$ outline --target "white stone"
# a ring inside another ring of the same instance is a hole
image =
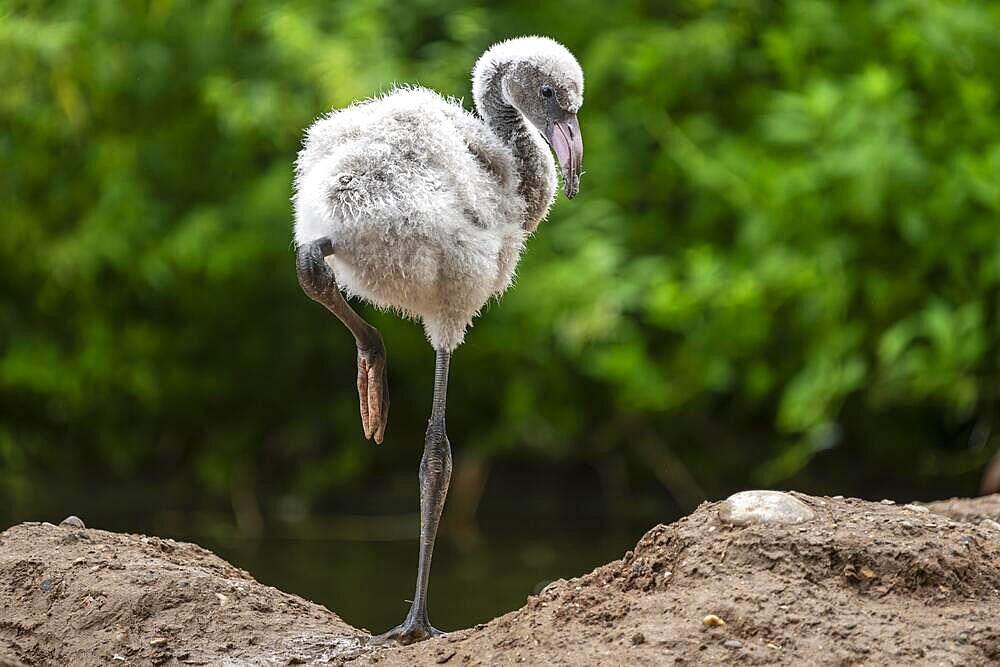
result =
[[[720,504],[719,517],[724,522],[736,525],[745,525],[753,523],[772,524],[794,524],[812,520],[815,516],[814,512],[803,502],[784,492],[763,490],[755,490],[736,493]]]

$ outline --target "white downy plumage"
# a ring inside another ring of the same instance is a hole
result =
[[[419,87],[397,87],[387,94],[322,116],[309,128],[296,164],[295,241],[299,246],[327,236],[333,242],[334,254],[327,258],[341,287],[349,294],[421,320],[434,348],[451,351],[462,342],[466,329],[482,306],[509,286],[526,237],[546,215],[556,190],[555,163],[540,131],[537,111],[524,92],[541,78],[556,84],[564,109],[574,113],[582,103],[583,77],[579,64],[565,47],[545,37],[525,37],[498,43],[481,56],[473,72],[473,94],[479,116],[466,112],[458,101]]]

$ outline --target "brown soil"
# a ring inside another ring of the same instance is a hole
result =
[[[990,520],[1000,523],[1000,494],[996,494],[979,498],[965,499],[954,498],[946,500],[931,502],[925,504],[932,512],[943,515],[958,521],[978,524],[985,520]]]
[[[7,661],[29,665],[81,665],[216,664],[225,657],[232,664],[290,664],[310,662],[335,654],[345,656],[356,650],[362,634],[323,607],[258,583],[246,573],[196,545],[164,539],[26,522],[0,533],[0,667]]]
[[[577,579],[555,582],[524,606],[489,623],[410,647],[368,648],[361,633],[321,607],[256,583],[246,574],[196,546],[165,540],[27,523],[0,534],[0,657],[30,665],[187,663],[244,664],[350,663],[359,665],[654,664],[986,665],[1000,663],[1000,530],[980,521],[1000,514],[1000,497],[930,504],[966,522],[915,507],[795,494],[815,511],[817,518],[805,524],[731,526],[718,520],[719,503],[705,503],[682,521],[651,529],[626,556]]]

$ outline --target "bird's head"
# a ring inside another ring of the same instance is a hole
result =
[[[489,84],[490,73],[499,74],[504,100],[522,113],[547,141],[555,153],[563,178],[566,197],[572,198],[577,194],[582,170],[583,144],[577,113],[583,102],[584,78],[580,65],[568,49],[554,40],[543,37],[521,37],[493,45],[480,59],[473,74],[474,94],[478,99],[484,91],[475,89]]]

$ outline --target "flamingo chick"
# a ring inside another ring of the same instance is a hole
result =
[[[420,541],[416,592],[406,621],[375,640],[410,643],[442,634],[427,621],[426,593],[435,535],[449,485],[452,464],[450,444],[445,431],[446,390],[450,357],[483,304],[509,287],[525,240],[545,217],[556,194],[556,170],[550,147],[558,160],[566,196],[572,199],[578,190],[584,148],[576,114],[583,101],[583,70],[563,45],[545,37],[523,37],[495,44],[480,57],[471,73],[476,114],[465,111],[459,101],[420,87],[399,87],[387,94],[322,116],[308,130],[296,163],[295,234],[298,279],[304,292],[335,315],[354,336],[357,346],[357,385],[364,436],[382,443],[389,407],[385,348],[381,335],[349,306],[343,293],[420,320],[437,355],[433,399],[420,468]]]

